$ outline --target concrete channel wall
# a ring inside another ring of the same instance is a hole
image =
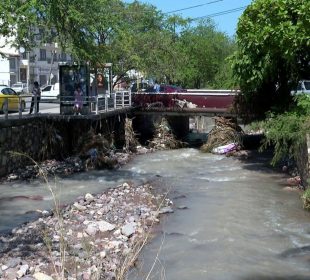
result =
[[[107,136],[107,140],[111,140],[112,134],[114,138],[113,142],[115,146],[122,147],[124,140],[124,121],[127,114],[124,112],[95,119],[81,118],[73,118],[41,117],[31,118],[0,123],[0,177],[8,174],[14,170],[27,165],[33,164],[32,160],[37,161],[48,159],[61,159],[79,153],[76,149],[79,139],[91,129],[95,130],[96,133],[100,133]]]
[[[0,177],[4,176],[21,167],[33,164],[33,161],[40,161],[48,159],[62,159],[79,153],[78,148],[79,141],[91,128],[96,133],[100,133],[112,144],[121,149],[124,145],[125,141],[125,117],[133,118],[133,127],[141,144],[146,144],[154,136],[155,126],[160,121],[163,116],[154,116],[150,115],[144,116],[137,116],[132,110],[124,110],[119,112],[114,112],[103,114],[94,118],[83,116],[71,117],[73,116],[41,116],[30,118],[11,120],[0,122]],[[173,117],[169,116],[167,120],[177,138],[184,139],[187,135],[189,131],[189,118],[183,116]]]

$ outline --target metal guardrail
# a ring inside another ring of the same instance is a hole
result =
[[[89,106],[88,113],[83,115],[91,115],[98,114],[102,113],[132,106],[131,97],[131,91],[117,91],[110,95],[94,96],[85,96],[83,100],[83,104]],[[3,120],[8,120],[10,118],[22,118],[29,114],[24,109],[30,109],[32,99],[32,95],[18,95],[20,96],[4,97],[0,97],[0,117],[4,116]],[[74,112],[73,108],[75,103],[74,96],[61,96],[60,99],[49,99],[49,96],[45,96],[48,98],[39,100],[39,104],[47,103],[63,105],[68,106],[72,106],[72,116]],[[60,108],[51,108],[47,113],[57,115],[61,115]],[[37,104],[38,100],[35,95],[33,109],[34,115],[38,115],[37,108]]]

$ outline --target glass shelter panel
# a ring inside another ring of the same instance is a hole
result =
[[[82,110],[83,114],[87,114],[89,111],[89,73],[87,65],[59,65],[60,85],[60,112],[63,114],[74,114],[75,98],[75,91],[79,88],[82,92],[82,104],[83,106]]]

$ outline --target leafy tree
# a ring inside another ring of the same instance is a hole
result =
[[[89,62],[92,66],[100,68],[107,62],[113,63],[113,73],[116,78],[115,83],[125,78],[128,71],[134,69],[143,73],[147,76],[155,78],[168,83],[178,83],[188,87],[211,86],[217,85],[222,78],[220,69],[225,69],[225,73],[229,73],[223,60],[231,51],[231,40],[223,34],[216,31],[214,25],[208,22],[202,22],[196,27],[190,27],[188,20],[174,15],[170,16],[164,15],[153,6],[136,1],[132,3],[125,3],[119,0],[28,0],[3,0],[0,9],[0,35],[12,36],[14,45],[23,46],[29,49],[33,48],[37,42],[35,38],[40,28],[41,43],[57,42],[63,50],[71,54],[76,61]]]
[[[183,66],[183,80],[186,86],[195,88],[206,87],[211,87],[215,86],[219,83],[218,79],[221,75],[221,71],[227,67],[228,63],[225,59],[230,55],[231,55],[234,49],[234,44],[232,40],[222,32],[217,31],[213,23],[209,20],[205,20],[200,22],[197,26],[191,27],[191,26],[183,32],[180,37],[181,44],[180,51],[185,58]]]
[[[306,0],[255,0],[245,11],[239,20],[237,32],[237,41],[238,49],[233,57],[233,70],[237,81],[244,95],[244,100],[246,105],[250,110],[262,116],[266,111],[275,106],[280,110],[285,110],[291,102],[290,93],[291,87],[295,85],[298,80],[307,77],[310,72],[310,16],[309,12],[310,8],[310,1]]]

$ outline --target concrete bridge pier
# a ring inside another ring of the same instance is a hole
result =
[[[147,141],[152,139],[154,136],[156,128],[156,125],[160,123],[163,117],[165,117],[173,133],[177,139],[182,140],[186,139],[189,133],[189,116],[175,116],[153,115],[136,115],[133,120],[133,127],[134,131],[138,134],[139,141],[143,144],[147,144]]]

